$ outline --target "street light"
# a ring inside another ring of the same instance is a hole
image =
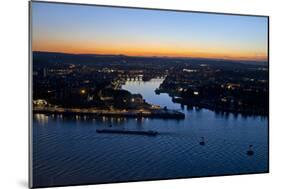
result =
[[[81,94],[85,94],[87,92],[83,89],[79,92],[81,92]]]

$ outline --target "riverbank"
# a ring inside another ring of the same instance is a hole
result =
[[[71,108],[67,108],[47,107],[34,107],[33,109],[33,113],[54,114],[58,114],[66,116],[85,116],[98,117],[102,116],[109,117],[118,117],[139,118],[153,118],[172,119],[183,119],[185,118],[185,114],[181,112],[173,110],[165,109],[155,109],[127,110],[103,110],[93,109]]]
[[[203,101],[197,101],[186,99],[181,98],[177,97],[178,98],[174,97],[173,96],[172,101],[175,103],[183,104],[189,106],[194,106],[196,107],[208,109],[217,112],[223,112],[227,113],[240,114],[248,116],[254,115],[252,116],[268,116],[268,112],[265,111],[257,108],[252,108],[252,109],[232,107],[221,106],[214,103],[202,100]]]

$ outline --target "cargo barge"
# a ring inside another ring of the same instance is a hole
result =
[[[146,131],[141,131],[125,130],[109,129],[96,129],[96,132],[99,133],[104,133],[119,134],[125,134],[140,135],[155,136],[158,134],[158,133],[159,132],[150,130]]]

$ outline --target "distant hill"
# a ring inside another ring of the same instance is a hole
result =
[[[96,64],[103,65],[122,64],[126,65],[137,64],[169,64],[169,65],[182,63],[194,65],[205,64],[216,67],[223,67],[232,69],[235,68],[243,68],[244,66],[249,67],[267,67],[267,62],[249,61],[241,61],[229,60],[217,59],[195,58],[183,58],[161,57],[154,57],[156,56],[148,57],[131,56],[121,55],[115,55],[85,54],[73,54],[53,52],[47,52],[33,51],[33,62],[34,66],[42,66],[46,67],[61,64],[76,64],[87,65]]]

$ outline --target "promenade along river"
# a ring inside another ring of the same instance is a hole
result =
[[[135,81],[127,81],[123,88],[133,93],[140,93],[147,102],[183,112],[187,116],[182,120],[147,119],[111,118],[90,119],[79,117],[73,119],[35,114],[33,122],[33,138],[34,182],[35,186],[46,186],[71,184],[96,183],[173,178],[250,173],[256,172],[260,173],[268,171],[268,118],[259,116],[244,117],[240,115],[226,114],[219,114],[206,109],[189,108],[173,103],[171,98],[166,94],[155,95],[154,91],[164,79],[153,79],[149,82]],[[114,128],[144,130],[155,130],[160,133],[155,137],[132,135],[100,134],[95,133],[97,128],[106,128],[111,123]],[[249,144],[253,144],[254,155],[248,157],[246,153]],[[205,138],[205,146],[199,145],[201,137]]]

